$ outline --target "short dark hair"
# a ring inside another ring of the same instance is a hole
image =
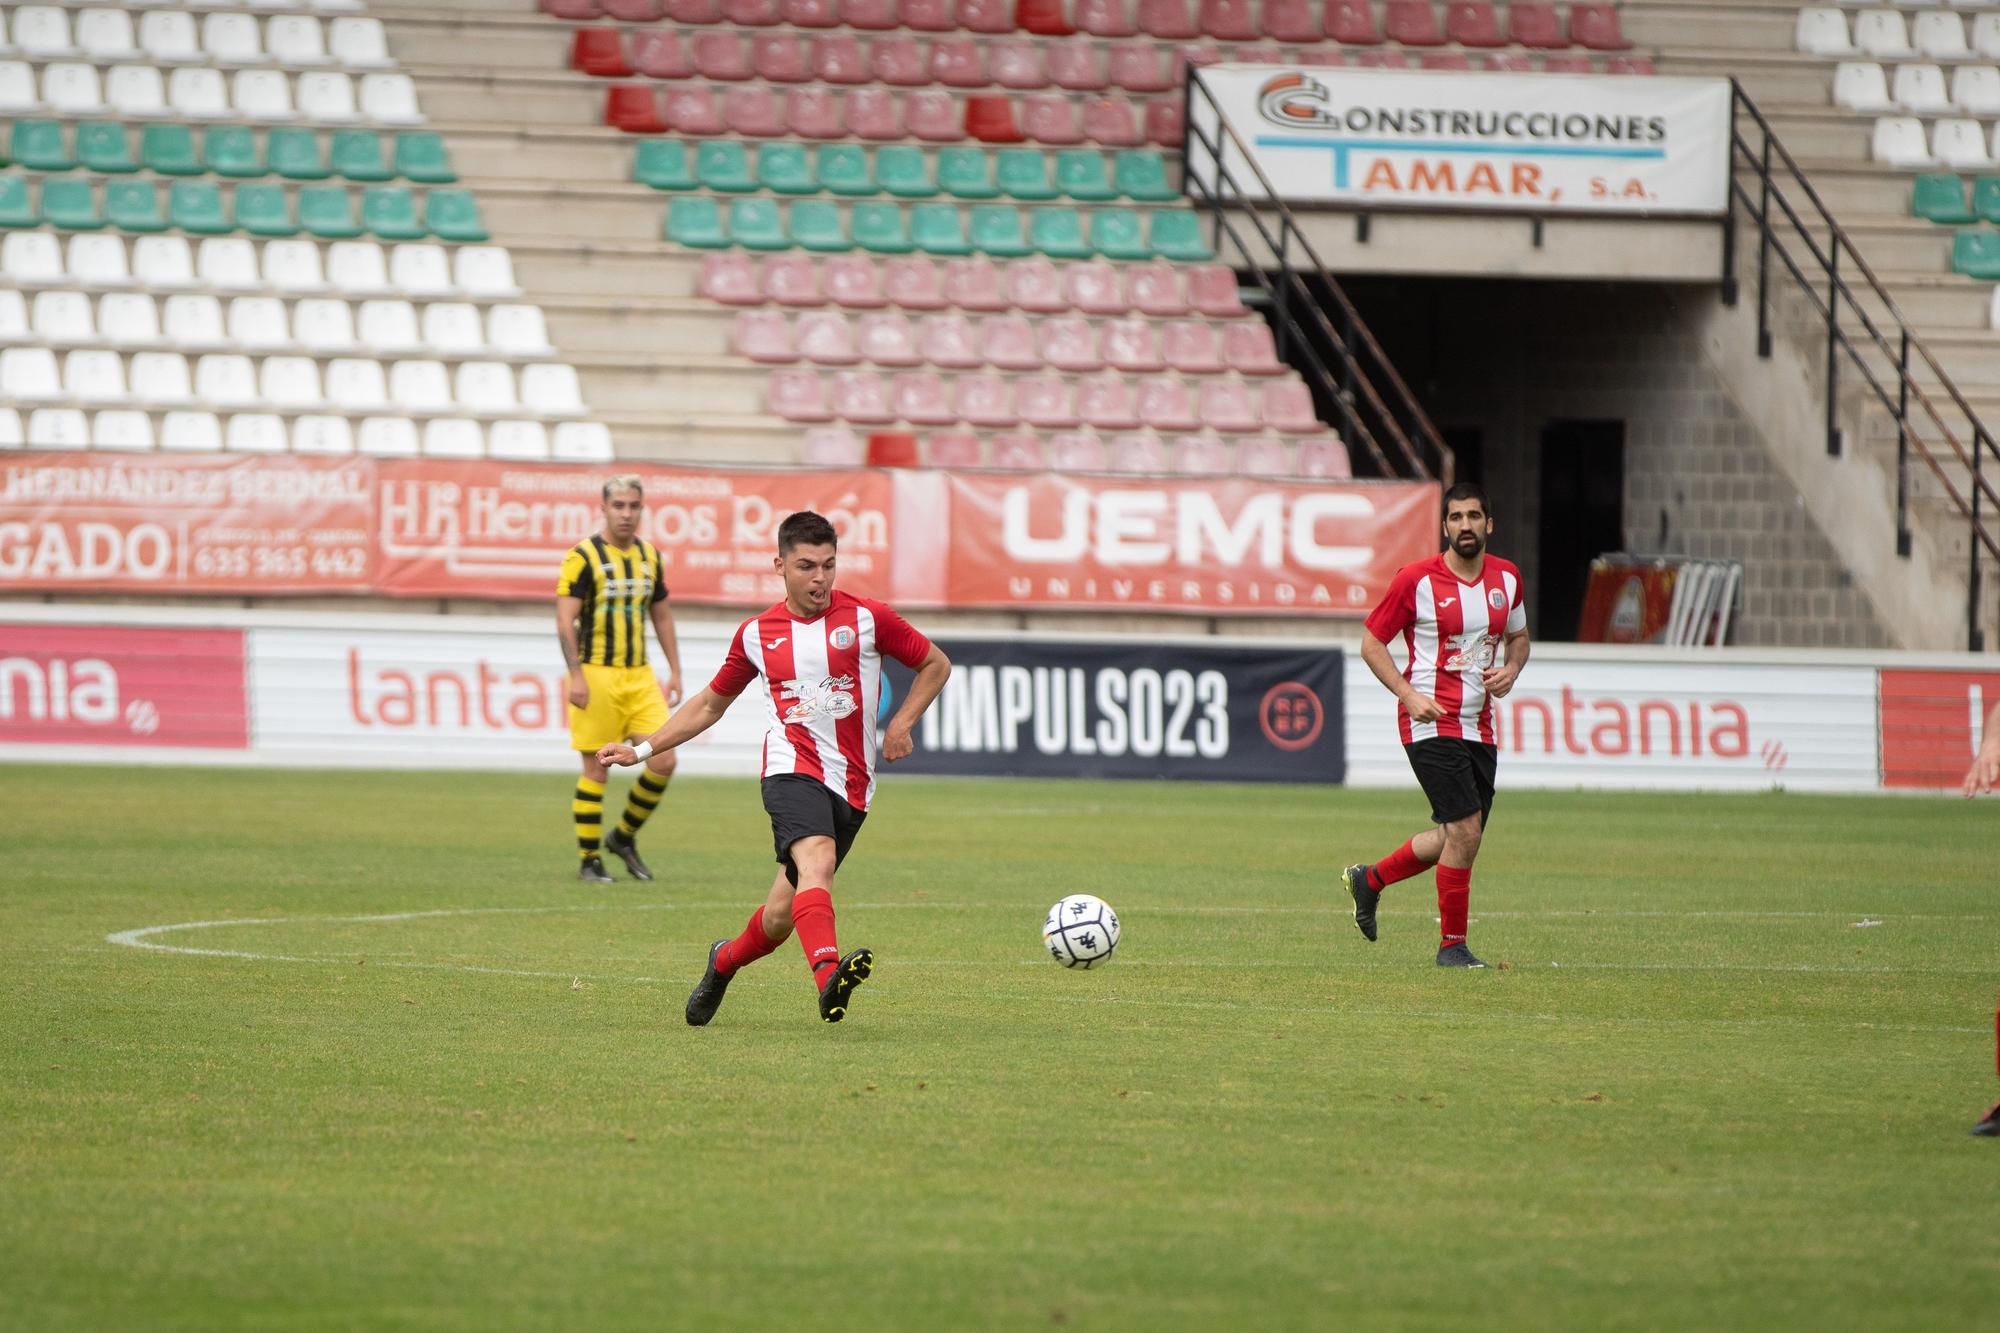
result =
[[[825,545],[837,548],[837,535],[831,523],[818,513],[811,511],[800,511],[792,514],[782,521],[778,530],[778,553],[782,557],[795,547],[802,545]]]
[[[1484,488],[1476,483],[1465,481],[1459,481],[1446,490],[1442,498],[1441,518],[1448,515],[1453,500],[1477,500],[1483,513],[1489,519],[1494,516]]]

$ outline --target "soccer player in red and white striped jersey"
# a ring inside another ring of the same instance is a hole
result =
[[[785,583],[786,599],[740,625],[723,664],[709,685],[638,746],[608,745],[598,755],[605,764],[629,764],[683,744],[715,723],[749,684],[761,676],[769,686],[770,712],[763,753],[762,793],[782,871],[741,935],[711,945],[707,969],[687,1001],[687,1023],[699,1027],[711,1020],[735,971],[773,951],[796,930],[813,976],[825,1022],[843,1021],[853,989],[871,974],[872,951],[860,947],[843,956],[837,946],[831,890],[837,870],[858,834],[874,793],[877,761],[893,762],[912,753],[911,727],[943,687],[951,669],[946,655],[886,604],[835,590],[837,536],[829,521],[814,512],[792,513],[779,527],[776,565]],[[876,732],[884,654],[917,671],[906,698],[880,735]]]
[[[1379,862],[1348,867],[1342,876],[1354,901],[1356,925],[1369,942],[1377,938],[1376,909],[1383,889],[1436,865],[1441,936],[1436,961],[1439,966],[1484,967],[1466,943],[1471,869],[1492,807],[1497,758],[1491,702],[1509,693],[1529,656],[1522,579],[1514,564],[1485,553],[1493,525],[1484,490],[1470,483],[1458,483],[1444,493],[1444,552],[1402,567],[1366,623],[1360,657],[1399,701],[1398,726],[1413,769],[1432,806],[1433,828],[1425,829]],[[1401,636],[1408,664],[1398,673],[1385,645]]]

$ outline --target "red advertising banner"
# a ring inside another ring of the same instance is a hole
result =
[[[0,588],[45,592],[88,591],[275,593],[366,591],[374,585],[371,524],[374,465],[367,460],[91,454],[25,454],[0,463]]]
[[[2000,697],[2000,671],[1884,669],[1879,674],[1882,785],[1891,788],[1955,788],[1962,780],[1980,744],[1984,720]]]
[[[399,460],[379,463],[378,528],[381,591],[394,596],[552,598],[561,554],[601,526],[601,488],[609,469]],[[893,494],[887,474],[868,470],[758,472],[679,469],[619,464],[641,479],[647,503],[641,534],[661,550],[664,579],[674,598],[693,603],[747,605],[778,601],[784,592],[772,565],[778,524],[790,513],[809,508],[828,516],[840,533],[840,585],[860,595],[889,597]]]
[[[1577,636],[1579,642],[1631,644],[1663,642],[1671,615],[1674,590],[1681,566],[1661,561],[1639,561],[1602,557],[1591,562]]]
[[[950,522],[945,602],[952,606],[1059,607],[1267,614],[1366,615],[1401,565],[1437,551],[1439,488],[1428,483],[1289,484],[1252,479],[1168,480],[1041,475],[1018,477],[954,474],[949,478]]]
[[[0,742],[115,744],[161,747],[249,748],[245,635],[242,629],[122,628],[0,622]]]

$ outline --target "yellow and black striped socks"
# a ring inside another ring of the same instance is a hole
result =
[[[634,839],[662,799],[667,785],[667,779],[647,769],[642,768],[631,790],[618,827],[626,839]]]
[[[575,790],[572,805],[578,849],[580,860],[600,856],[604,798],[606,783],[580,776]]]

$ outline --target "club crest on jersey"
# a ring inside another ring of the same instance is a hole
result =
[[[843,651],[852,648],[857,640],[855,629],[845,626],[833,628],[829,636],[829,643],[832,648]]]
[[[1506,598],[1504,593],[1500,588],[1489,589],[1488,596],[1489,605],[1495,610],[1506,610]]]
[[[1483,670],[1491,667],[1495,659],[1497,638],[1491,634],[1481,633],[1473,633],[1451,637],[1450,641],[1455,649],[1444,663],[1444,670],[1458,672],[1475,669]]]
[[[779,699],[787,704],[782,710],[782,721],[787,724],[804,724],[821,717],[839,720],[855,714],[859,706],[853,692],[855,683],[852,675],[844,674],[837,677],[826,677],[816,681],[795,679],[782,682],[779,687]]]

